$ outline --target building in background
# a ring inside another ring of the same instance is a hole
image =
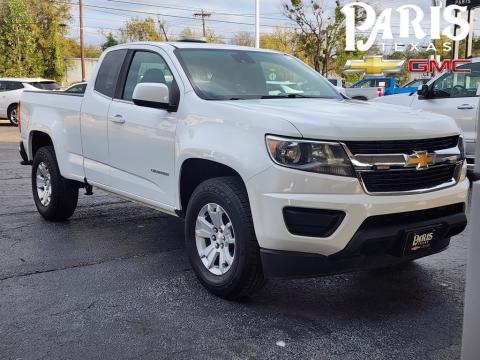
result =
[[[82,81],[81,58],[70,58],[65,60],[65,74],[62,81],[61,85],[65,87],[74,83],[80,82]],[[96,58],[85,58],[85,62],[86,78],[87,81],[93,73],[95,69],[98,59]]]

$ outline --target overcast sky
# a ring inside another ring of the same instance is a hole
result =
[[[235,32],[242,31],[254,32],[254,26],[255,0],[185,0],[181,1],[169,0],[84,0],[84,14],[85,40],[87,44],[93,44],[97,45],[103,42],[104,38],[101,33],[111,31],[115,33],[131,17],[137,17],[144,18],[150,16],[166,21],[169,33],[178,34],[183,28],[188,26],[199,33],[201,32],[201,20],[192,16],[202,9],[212,13],[211,17],[207,20],[207,26],[223,37],[227,43]],[[295,25],[281,14],[281,6],[284,0],[260,0],[261,20],[261,32],[270,32],[275,26],[292,27]],[[428,8],[433,0],[386,0],[378,1],[366,0],[365,2],[384,7],[396,7],[407,4],[416,4],[423,8],[428,18],[429,13]],[[71,35],[78,38],[78,12],[74,4],[72,14],[74,19],[72,23]],[[323,0],[323,6],[331,11],[335,5],[335,0]],[[343,5],[351,1],[342,0]],[[392,21],[398,24],[398,17]],[[477,22],[476,28],[480,27]],[[476,13],[480,13],[479,8]]]

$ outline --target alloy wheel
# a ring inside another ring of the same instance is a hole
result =
[[[214,203],[210,203],[202,207],[197,217],[195,229],[195,235],[198,254],[204,266],[214,275],[223,275],[230,269],[234,261],[235,249],[235,235],[234,228],[229,215],[220,205]]]

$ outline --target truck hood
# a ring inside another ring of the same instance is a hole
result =
[[[306,138],[330,140],[381,140],[418,139],[440,137],[455,135],[461,133],[455,122],[449,117],[416,109],[387,104],[373,103],[351,100],[313,99],[296,99],[241,100],[224,102],[229,107],[254,113],[260,122],[262,116],[281,118],[290,122]]]

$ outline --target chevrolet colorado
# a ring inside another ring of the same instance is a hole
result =
[[[186,250],[195,274],[209,291],[224,298],[232,299],[245,296],[260,288],[266,278],[308,277],[392,265],[440,252],[448,247],[451,238],[466,227],[465,206],[468,188],[463,139],[455,122],[451,118],[422,111],[344,99],[326,79],[294,57],[278,52],[233,46],[190,43],[152,43],[144,42],[112,47],[103,54],[84,95],[25,91],[20,102],[21,152],[32,166],[32,192],[37,209],[46,220],[55,221],[69,219],[77,205],[79,188],[85,188],[88,194],[96,187],[173,215],[184,217]],[[274,70],[277,82],[290,83],[295,92],[272,86],[268,76]]]

